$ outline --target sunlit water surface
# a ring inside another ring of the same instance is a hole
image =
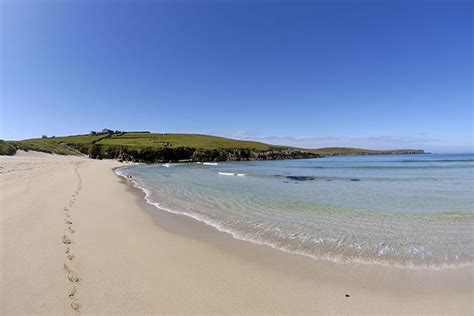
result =
[[[418,155],[331,157],[318,159],[242,162],[227,162],[214,165],[197,164],[157,164],[132,166],[120,169],[117,173],[131,175],[136,185],[145,190],[148,202],[164,210],[190,216],[231,234],[237,238],[271,246],[275,248],[316,258],[345,262],[381,263],[406,267],[453,267],[473,263],[474,255],[474,186],[474,155],[468,154],[446,155]]]

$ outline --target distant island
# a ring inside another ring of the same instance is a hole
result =
[[[116,159],[124,161],[143,162],[163,162],[232,161],[267,160],[317,158],[325,156],[346,155],[410,154],[424,154],[423,150],[406,149],[390,150],[375,150],[335,147],[329,148],[309,149],[284,146],[271,145],[259,142],[239,140],[215,136],[196,134],[181,134],[153,133],[146,131],[128,132],[105,129],[99,132],[92,131],[88,134],[58,137],[50,137],[44,136],[40,138],[17,141],[6,141],[0,140],[0,155],[14,155],[17,150],[46,152],[62,155],[86,155],[94,159]]]

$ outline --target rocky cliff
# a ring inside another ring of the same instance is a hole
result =
[[[85,146],[81,145],[72,145],[78,150],[94,159],[117,159],[125,161],[144,162],[150,163],[157,162],[195,162],[232,161],[271,160],[314,158],[322,157],[318,154],[312,153],[306,151],[290,148],[283,149],[279,148],[264,151],[248,149],[209,149],[205,150],[186,147],[180,147],[172,148],[168,147],[162,148],[140,148],[94,144]]]

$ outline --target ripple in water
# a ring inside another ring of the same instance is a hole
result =
[[[381,263],[406,267],[453,267],[473,263],[474,256],[473,229],[474,220],[473,155],[411,155],[408,160],[406,156],[375,156],[341,157],[301,160],[221,163],[215,165],[193,164],[172,164],[165,168],[161,165],[141,165],[122,168],[119,173],[132,175],[136,184],[146,190],[148,202],[170,212],[187,215],[227,232],[237,238],[271,246],[275,248],[316,258],[345,262]]]

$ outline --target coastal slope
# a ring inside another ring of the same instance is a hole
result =
[[[87,155],[91,158],[98,159],[118,159],[124,161],[144,162],[148,163],[178,161],[184,162],[211,161],[237,161],[318,158],[322,156],[343,155],[403,154],[415,154],[424,153],[423,150],[404,149],[400,150],[371,150],[352,148],[332,148],[310,149],[272,145],[254,141],[240,140],[208,135],[194,134],[174,134],[162,133],[113,131],[105,129],[104,132],[92,132],[86,135],[78,135],[59,137],[46,137],[16,141],[0,141],[0,155],[12,155],[18,150],[31,150],[64,155]]]

